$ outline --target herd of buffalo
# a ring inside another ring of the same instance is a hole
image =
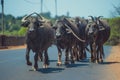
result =
[[[49,64],[48,48],[52,45],[54,45],[57,47],[58,53],[58,60],[57,64],[59,67],[62,63],[61,59],[63,50],[65,50],[65,65],[67,65],[71,63],[75,63],[75,61],[79,61],[86,58],[86,50],[89,51],[89,52],[91,56],[90,61],[94,63],[97,62],[97,63],[101,63],[103,62],[104,54],[105,56],[104,51],[103,44],[107,41],[110,35],[110,28],[106,20],[100,18],[103,16],[96,17],[90,16],[88,16],[92,18],[90,19],[83,19],[79,17],[73,18],[64,18],[56,20],[54,24],[51,23],[51,21],[44,18],[40,15],[35,12],[31,14],[26,16],[22,19],[22,23],[21,25],[28,28],[27,30],[26,39],[26,45],[27,43],[26,52],[26,64],[32,66],[32,62],[30,62],[30,56],[29,54],[31,49],[35,54],[34,57],[34,70],[38,70],[38,59],[40,59],[44,64],[44,68],[47,68]],[[31,16],[35,14],[37,16]],[[89,49],[88,47],[89,45]]]

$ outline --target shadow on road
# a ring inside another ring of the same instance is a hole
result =
[[[50,62],[57,62],[57,60],[50,60]]]
[[[65,69],[63,68],[48,68],[44,69],[46,68],[42,68],[38,70],[38,72],[47,73],[57,73],[62,71],[63,70]]]
[[[86,59],[81,60],[78,62],[89,63],[90,61],[90,59],[88,58]]]
[[[66,65],[67,68],[79,67],[84,66],[88,66],[90,64],[82,64],[84,63],[80,64],[82,63],[76,64],[77,63],[73,64]]]
[[[104,62],[100,64],[106,65],[113,64],[120,63],[120,62]]]

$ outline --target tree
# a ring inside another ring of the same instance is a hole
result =
[[[109,19],[109,24],[111,28],[111,32],[110,41],[112,45],[115,45],[120,43],[120,5],[113,5],[114,11],[112,14],[113,16],[113,18]],[[119,2],[119,4],[120,4],[120,3]]]
[[[114,11],[113,13],[112,11],[112,15],[115,16],[113,17],[120,16],[120,2],[119,5],[113,5]]]

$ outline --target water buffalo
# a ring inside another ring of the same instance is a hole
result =
[[[57,20],[55,24],[54,25],[54,26],[56,29],[57,42],[56,45],[58,49],[58,60],[57,64],[58,66],[62,64],[61,59],[62,53],[61,49],[64,49],[65,51],[65,65],[69,64],[69,61],[71,61],[72,62],[70,63],[74,63],[74,55],[72,49],[76,44],[77,39],[81,41],[85,41],[81,39],[80,40],[79,36],[76,36],[79,34],[79,30],[77,26],[75,25],[77,24],[75,24],[69,20],[65,18],[61,20]],[[71,57],[71,60],[70,60],[69,56]]]
[[[98,62],[96,63],[103,62],[104,52],[103,44],[109,39],[110,33],[110,26],[105,22],[107,21],[100,20],[100,18],[101,16],[94,18],[91,16],[90,17],[92,18],[92,22],[89,23],[86,29],[86,33],[88,36],[90,41],[88,42],[90,42],[91,54],[91,61],[94,62]]]
[[[79,58],[77,59],[85,59],[87,57],[86,52],[86,48],[88,43],[87,42],[87,38],[85,32],[86,27],[88,23],[88,20],[87,19],[83,19],[79,17],[76,17],[75,20],[75,22],[79,30],[79,35],[78,36],[83,40],[85,40],[85,42],[81,41],[78,41],[77,43],[79,47],[78,51],[79,49]]]
[[[26,42],[27,46],[26,51],[26,59],[27,65],[30,65],[31,67],[32,64],[29,59],[29,54],[31,49],[35,54],[34,57],[34,63],[35,61],[34,66],[34,70],[38,70],[38,57],[42,58],[43,52],[44,54],[44,66],[46,69],[49,64],[49,60],[47,51],[49,47],[53,44],[55,37],[55,31],[51,26],[51,25],[43,20],[42,19],[42,18],[39,14],[35,13],[33,13],[29,15],[24,17],[22,20],[22,26],[26,27],[28,28],[26,36]],[[30,15],[34,15],[32,14],[37,14],[37,17],[34,16],[34,17]]]
[[[70,54],[72,59],[72,52],[71,51],[72,45],[76,42],[72,39],[74,39],[72,35],[72,34],[67,31],[67,28],[64,24],[63,20],[59,20],[55,22],[57,23],[54,24],[54,27],[56,27],[56,34],[57,38],[56,36],[57,39],[56,44],[58,51],[58,60],[57,64],[59,67],[62,63],[61,59],[62,55],[62,49],[65,50],[65,65],[69,64],[69,56]],[[73,62],[73,59],[72,60]]]

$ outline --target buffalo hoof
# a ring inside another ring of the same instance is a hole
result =
[[[78,58],[74,61],[78,61],[79,63],[80,59]]]
[[[45,64],[44,63],[43,68],[48,68],[48,66],[49,65]]]
[[[72,59],[71,64],[75,64],[75,60],[74,62]]]
[[[27,62],[27,65],[32,66],[32,62]]]
[[[38,71],[38,67],[32,67],[33,71]]]
[[[103,60],[101,59],[100,58],[99,63],[103,63]]]
[[[67,61],[66,60],[65,65],[69,65],[69,62]]]
[[[90,62],[95,63],[96,61],[96,59],[91,59]]]
[[[42,57],[38,57],[39,61],[41,61],[42,63],[43,59]]]
[[[57,62],[56,66],[57,65],[58,66],[62,66],[62,62]]]
[[[92,58],[91,60],[90,58],[89,62],[93,62]]]
[[[35,70],[33,71],[37,71],[38,69],[38,64],[35,64],[33,69]]]
[[[98,64],[103,63],[103,60],[102,59],[98,59],[97,58],[96,63],[100,63]]]
[[[101,60],[101,63],[103,63],[103,60]]]
[[[96,60],[95,64],[96,62],[97,64],[100,63],[99,60]]]

